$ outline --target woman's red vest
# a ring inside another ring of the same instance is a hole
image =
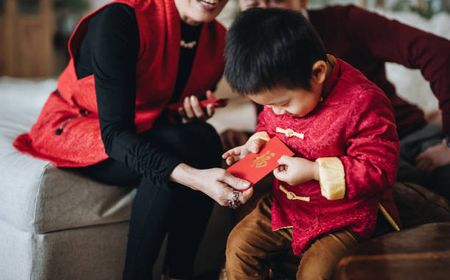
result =
[[[29,133],[21,135],[12,143],[18,150],[36,157],[50,161],[60,167],[80,167],[95,164],[107,158],[101,136],[95,92],[95,84],[93,75],[78,79],[75,69],[74,59],[85,34],[90,20],[102,7],[82,19],[69,39],[69,49],[70,59],[69,64],[58,79],[57,90],[50,95],[36,123]],[[134,9],[138,25],[140,42],[136,82],[136,105],[135,122],[137,133],[150,129],[156,119],[167,105],[173,93],[178,69],[180,42],[180,17],[173,0],[121,0],[112,2],[126,4]],[[225,29],[215,21],[203,25],[191,73],[182,96],[193,95],[203,97],[207,89],[213,88],[220,78],[223,70],[223,52],[225,36]]]

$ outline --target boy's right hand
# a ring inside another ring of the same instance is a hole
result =
[[[229,150],[222,155],[222,158],[225,159],[227,164],[231,165],[236,162],[245,157],[247,154],[252,153],[258,153],[264,146],[266,142],[267,141],[259,138],[255,138],[257,139],[252,139],[248,141],[243,145],[234,148]]]

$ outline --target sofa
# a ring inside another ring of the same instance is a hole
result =
[[[74,172],[58,169],[48,162],[34,158],[17,152],[11,144],[16,136],[29,130],[36,119],[47,97],[55,86],[55,79],[35,82],[2,77],[0,81],[0,280],[65,280],[108,280],[121,279],[125,253],[131,202],[134,195],[134,189],[107,186],[84,177]],[[227,234],[231,226],[231,212],[228,208],[216,207],[206,233],[205,240],[201,246],[195,270],[197,275],[206,275],[217,270],[222,266],[224,259],[223,253]],[[158,264],[155,270],[155,280],[159,273]],[[160,265],[163,256],[163,249],[159,261]]]

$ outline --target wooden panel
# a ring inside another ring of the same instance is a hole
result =
[[[4,66],[0,68],[0,74],[21,77],[38,77],[47,76],[53,74],[54,62],[53,37],[54,31],[54,16],[50,0],[39,0],[39,9],[37,14],[33,14],[33,10],[29,10],[30,13],[19,13],[16,0],[6,0],[6,6],[5,13],[1,19],[3,22],[3,29],[0,34],[3,44],[0,49],[4,50],[0,54],[0,62],[4,60]]]
[[[3,18],[0,14],[0,76],[4,75],[5,71],[5,58],[4,53],[5,55],[4,43],[1,43],[5,41],[4,32],[4,27],[5,23]]]

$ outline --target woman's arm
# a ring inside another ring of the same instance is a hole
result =
[[[136,86],[136,66],[139,44],[139,38],[136,19],[133,9],[123,4],[114,4],[104,9],[92,19],[86,39],[90,52],[92,69],[95,80],[97,103],[102,137],[106,153],[112,158],[123,163],[130,168],[145,176],[157,181],[166,180],[172,171],[181,161],[175,157],[154,147],[152,143],[141,138],[136,132],[134,121],[135,114]]]
[[[91,23],[87,37],[91,53],[92,69],[94,74],[101,132],[106,152],[110,157],[125,164],[132,169],[155,181],[170,180],[203,192],[222,205],[228,205],[228,200],[233,197],[233,190],[246,190],[239,196],[242,204],[252,195],[252,189],[248,189],[249,183],[234,177],[220,168],[200,170],[183,163],[176,157],[159,149],[147,140],[141,138],[136,132],[134,121],[135,112],[136,66],[139,44],[139,38],[136,20],[133,10],[126,5],[116,4],[108,7],[95,17]]]

